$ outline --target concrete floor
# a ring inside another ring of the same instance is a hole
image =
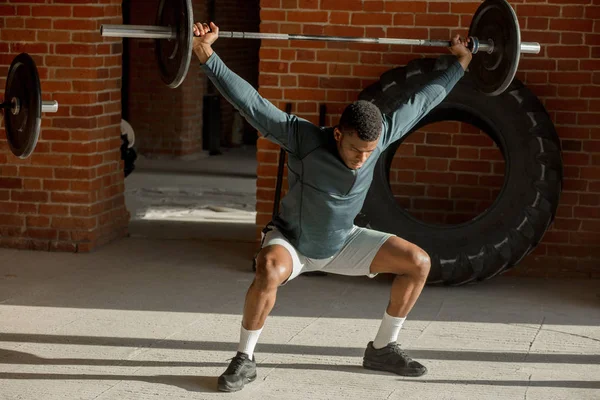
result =
[[[600,286],[598,281],[561,281],[500,277],[487,283],[459,288],[427,287],[401,332],[400,341],[412,356],[427,365],[430,373],[417,379],[364,370],[360,365],[365,344],[374,337],[387,301],[390,282],[385,276],[374,279],[335,276],[298,278],[279,291],[278,302],[257,347],[259,378],[240,393],[228,394],[216,393],[216,380],[236,351],[244,294],[252,279],[250,260],[255,246],[247,243],[128,238],[89,254],[40,253],[0,249],[0,399],[146,399],[449,399],[600,399]]]

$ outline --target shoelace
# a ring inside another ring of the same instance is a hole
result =
[[[228,370],[228,372],[234,374],[238,372],[239,370],[243,365],[245,361],[245,359],[241,357],[234,357],[228,360],[234,361],[229,365]]]
[[[413,361],[405,352],[401,349],[399,344],[396,344],[393,348],[393,352],[399,355],[404,359],[407,364]]]

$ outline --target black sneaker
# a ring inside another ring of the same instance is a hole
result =
[[[363,366],[368,369],[392,372],[404,376],[416,377],[424,375],[427,371],[427,368],[421,364],[413,360],[401,350],[400,346],[396,343],[390,343],[385,347],[381,349],[374,349],[373,342],[369,342],[364,354],[363,362]]]
[[[225,372],[218,378],[218,390],[224,392],[233,392],[241,390],[247,382],[249,383],[255,380],[257,376],[255,359],[250,360],[249,356],[245,353],[237,352],[236,356],[233,358]]]

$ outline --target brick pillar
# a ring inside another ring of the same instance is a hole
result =
[[[71,251],[89,251],[116,238],[124,236],[129,216],[124,204],[124,173],[120,158],[121,82],[121,40],[103,39],[99,34],[100,23],[121,24],[121,0],[106,0],[99,4],[76,4],[68,0],[54,0],[51,5],[34,2],[6,0],[0,7],[0,65],[0,84],[4,87],[7,70],[11,60],[20,52],[27,52],[32,55],[38,66],[44,100],[58,100],[59,113],[43,115],[41,137],[33,155],[24,161],[11,155],[3,133],[0,140],[0,246],[25,249]]]
[[[543,101],[556,126],[562,141],[565,170],[564,189],[555,222],[534,253],[525,260],[528,265],[514,271],[535,275],[553,275],[581,277],[600,277],[598,244],[600,239],[600,130],[598,123],[600,108],[600,41],[600,6],[594,1],[556,1],[551,2],[511,1],[518,15],[524,41],[536,41],[542,44],[542,54],[523,56],[517,76]],[[421,56],[433,57],[447,52],[443,49],[406,46],[311,42],[283,42],[263,40],[260,52],[260,92],[283,110],[285,102],[293,102],[293,112],[316,123],[319,103],[327,103],[329,125],[336,123],[344,106],[356,98],[361,89],[378,79],[382,72]],[[346,36],[419,38],[424,39],[449,39],[456,31],[465,35],[480,1],[441,2],[437,1],[285,0],[261,0],[261,32],[320,34]],[[475,145],[463,142],[470,150],[455,149],[445,159],[430,156],[428,149],[436,143],[416,143],[427,136],[420,134],[407,143],[406,150],[422,148],[412,170],[406,159],[400,156],[396,163],[408,174],[399,177],[400,169],[395,168],[396,183],[402,182],[401,192],[406,194],[409,184],[414,190],[417,168],[425,162],[428,167],[441,159],[437,168],[445,169],[448,162],[460,169],[463,161],[470,160],[471,149],[490,152],[479,166],[487,169],[492,162],[496,173],[497,156],[488,144]],[[260,138],[258,146],[257,232],[271,217],[276,171],[276,154],[279,149]],[[434,140],[453,131],[426,132]],[[472,191],[474,197],[464,201],[477,201],[478,191]],[[490,190],[497,190],[497,182],[491,182]],[[424,196],[435,201],[434,194]]]

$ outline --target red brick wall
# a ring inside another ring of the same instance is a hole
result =
[[[516,272],[533,275],[600,276],[600,129],[599,125],[600,97],[600,6],[595,0],[567,0],[537,1],[512,0],[511,4],[519,16],[523,40],[540,42],[543,48],[540,55],[524,55],[517,76],[540,97],[550,113],[562,140],[565,169],[564,189],[556,220],[540,245]],[[327,124],[335,124],[345,105],[356,99],[360,90],[376,80],[381,73],[417,57],[445,54],[443,49],[417,47],[314,42],[281,42],[264,40],[260,52],[260,92],[282,109],[287,101],[293,102],[295,113],[314,122],[318,121],[318,103],[327,103],[329,112]],[[473,14],[481,2],[456,1],[452,2],[357,0],[261,0],[261,32],[272,32],[378,37],[398,37],[432,39],[447,39],[457,31],[466,34]],[[259,138],[258,148],[257,230],[271,218],[278,148]],[[431,157],[417,159],[413,168],[413,179],[407,178],[392,183],[403,185],[403,191],[411,191],[412,198],[436,200],[435,194],[417,192],[424,182],[415,182],[416,171],[425,163],[435,163]],[[483,162],[480,168],[491,171],[490,193],[493,197],[497,183],[493,177],[499,163],[489,142],[482,147],[475,138],[470,151],[490,152],[492,166],[486,167]],[[448,167],[470,159],[468,151],[452,145],[457,150],[447,157]],[[416,141],[427,140],[427,133],[419,133],[400,147],[417,145]],[[443,133],[455,133],[456,127],[449,123]],[[472,198],[460,201],[478,201],[481,194],[474,191]],[[423,211],[422,207],[414,207],[413,212]],[[430,214],[424,218],[441,218]],[[428,130],[441,130],[430,126]]]
[[[197,60],[193,54],[187,77],[178,88],[172,89],[165,85],[161,80],[155,55],[154,39],[129,39],[129,51],[127,55],[129,63],[128,86],[128,107],[129,121],[136,132],[136,147],[140,153],[146,155],[158,155],[179,156],[194,153],[201,150],[203,122],[202,118],[203,98],[206,88],[206,78],[201,74]],[[155,25],[159,0],[130,0],[130,25]],[[206,1],[195,1],[194,6],[194,15],[204,15],[206,11]]]
[[[438,224],[457,224],[469,221],[490,207],[498,195],[503,184],[505,163],[501,152],[491,138],[478,129],[469,124],[452,121],[446,121],[428,125],[410,135],[398,149],[390,170],[390,180],[391,188],[399,204],[413,215],[423,221]]]
[[[41,250],[88,251],[97,246],[124,235],[129,216],[124,205],[122,164],[120,160],[121,80],[121,58],[122,46],[120,40],[104,40],[99,35],[100,23],[121,23],[121,0],[105,0],[101,3],[87,1],[55,0],[50,4],[42,4],[38,1],[6,0],[0,6],[0,86],[4,88],[8,67],[13,58],[20,52],[27,52],[32,55],[39,69],[44,100],[58,100],[59,113],[43,115],[41,137],[33,155],[22,161],[10,153],[4,134],[4,125],[0,139],[0,246]]]

